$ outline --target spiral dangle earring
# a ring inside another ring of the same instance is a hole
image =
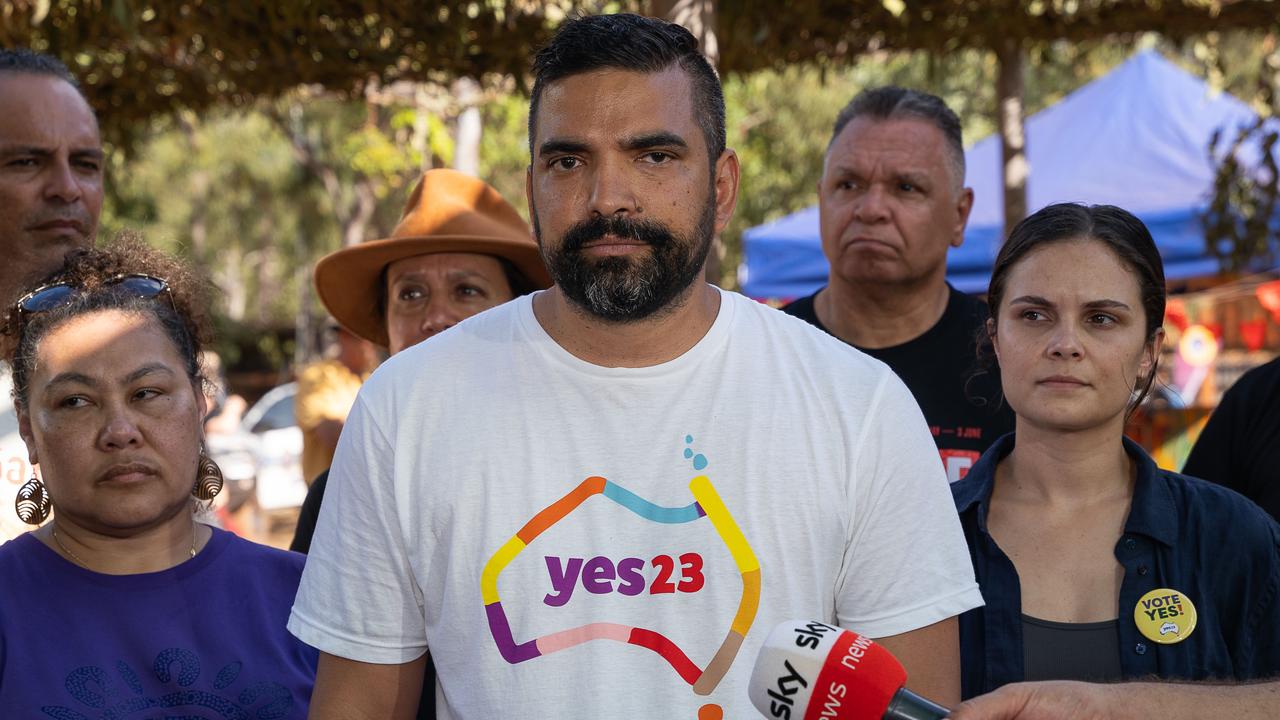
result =
[[[211,501],[222,490],[224,479],[221,469],[208,455],[202,446],[199,457],[198,475],[191,494],[201,501]]]
[[[17,515],[22,522],[32,525],[38,525],[42,523],[48,518],[51,508],[50,498],[44,485],[34,472],[32,478],[19,487],[15,500],[15,510]]]

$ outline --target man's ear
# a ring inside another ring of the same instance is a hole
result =
[[[530,234],[534,235],[532,228],[533,224],[536,222],[535,213],[536,212],[533,198],[532,189],[533,178],[532,177],[532,164],[526,167],[525,187],[525,191],[527,207],[530,219]]]
[[[714,165],[715,175],[714,181],[715,203],[715,229],[717,233],[722,232],[732,217],[736,205],[740,179],[740,166],[738,157],[733,149],[726,148]]]
[[[953,231],[953,236],[950,243],[952,247],[959,247],[963,244],[965,231],[968,219],[972,209],[974,200],[974,194],[972,188],[964,187],[961,191],[956,204],[956,224]]]

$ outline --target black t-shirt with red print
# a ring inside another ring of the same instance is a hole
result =
[[[989,315],[987,305],[977,298],[950,288],[950,296],[946,309],[937,323],[923,334],[905,343],[885,348],[859,350],[889,365],[910,389],[921,409],[934,437],[951,483],[961,479],[968,469],[997,438],[1014,429],[1014,414],[1002,400],[998,370],[992,361],[987,368],[977,361],[977,338]],[[797,300],[782,308],[784,312],[804,320],[825,332],[831,333],[818,319],[814,305],[815,294]]]

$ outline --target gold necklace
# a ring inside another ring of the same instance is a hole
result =
[[[51,525],[51,533],[55,542],[63,552],[78,564],[87,569],[91,569],[88,565],[66,546],[63,544],[58,535],[55,527]],[[190,557],[194,558],[196,554],[196,543],[195,534],[193,530],[193,535],[192,544],[190,550]]]

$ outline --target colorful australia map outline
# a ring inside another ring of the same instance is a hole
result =
[[[710,695],[731,666],[753,622],[758,609],[761,586],[759,562],[730,513],[706,476],[696,476],[688,485],[696,502],[684,507],[673,508],[656,505],[601,477],[588,478],[560,499],[538,513],[489,558],[481,574],[481,592],[492,636],[503,658],[513,665],[594,640],[612,640],[649,649],[661,656],[698,695]],[[570,514],[585,501],[597,495],[602,495],[646,520],[668,524],[681,524],[707,517],[729,550],[741,574],[743,589],[738,608],[724,641],[705,668],[700,668],[674,643],[656,631],[613,623],[593,623],[549,634],[520,643],[515,641],[497,589],[498,577],[508,564],[543,532]]]

